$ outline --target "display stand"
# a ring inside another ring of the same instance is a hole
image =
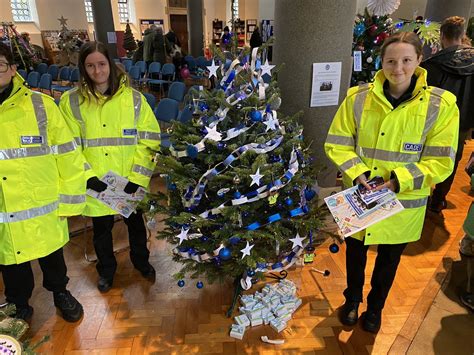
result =
[[[236,21],[234,23],[233,29],[234,35],[236,35],[238,39],[238,47],[244,47],[245,45],[245,22],[244,20],[236,19]]]
[[[250,20],[246,20],[246,42],[249,43],[252,35],[256,27],[258,22],[257,19],[248,19]]]
[[[213,21],[212,32],[212,43],[218,46],[220,42],[221,36],[222,38],[223,28],[223,21],[216,19]]]

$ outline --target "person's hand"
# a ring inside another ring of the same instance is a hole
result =
[[[129,181],[125,187],[124,190],[124,192],[128,194],[132,194],[136,192],[138,190],[139,186],[139,185],[136,184],[130,181]]]
[[[360,184],[364,186],[367,190],[371,190],[372,189],[370,185],[367,182],[367,177],[364,173],[355,179],[355,184],[358,185]]]
[[[90,178],[87,181],[87,185],[86,185],[88,189],[91,189],[99,193],[106,190],[108,185],[100,180],[96,177],[95,176]]]
[[[386,188],[394,192],[396,192],[398,189],[398,184],[396,180],[395,179],[391,179],[389,180],[383,184],[380,185],[375,188],[374,191],[378,191],[383,189]]]

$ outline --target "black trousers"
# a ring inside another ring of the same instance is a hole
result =
[[[117,266],[113,248],[112,230],[114,223],[114,215],[106,215],[108,216],[92,217],[93,227],[93,242],[98,261],[96,265],[97,270],[100,276],[109,279],[113,279]],[[147,247],[147,236],[145,224],[141,212],[131,214],[129,218],[124,218],[124,221],[128,228],[130,251],[130,257],[134,267],[141,271],[146,271],[148,267],[149,251]]]
[[[1,268],[5,290],[6,301],[21,307],[27,306],[32,294],[34,287],[34,278],[30,262],[10,265],[2,265]],[[66,286],[69,280],[67,276],[67,268],[65,262],[62,248],[61,248],[49,255],[38,259],[43,275],[43,287],[52,292],[62,292],[66,290]]]
[[[367,300],[367,308],[371,310],[378,311],[382,310],[391,287],[399,264],[401,255],[407,244],[379,244],[377,250],[377,256],[371,280],[371,290],[368,295]],[[350,237],[345,239],[347,248],[346,253],[347,287],[344,291],[344,295],[347,301],[354,302],[363,302],[363,287],[365,279],[364,271],[366,266],[368,245],[364,245],[363,241],[361,241]]]
[[[435,189],[433,190],[432,197],[432,201],[436,203],[436,202],[440,202],[446,200],[446,197],[449,192],[455,177],[456,172],[459,162],[462,158],[465,140],[466,140],[468,134],[468,130],[459,132],[458,145],[455,160],[454,170],[448,178],[442,182],[436,185]]]

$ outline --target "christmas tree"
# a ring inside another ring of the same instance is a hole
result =
[[[353,34],[353,47],[354,61],[360,60],[360,66],[357,71],[353,69],[351,80],[351,86],[359,85],[360,83],[371,82],[377,70],[381,69],[381,64],[380,49],[385,38],[389,36],[392,30],[391,26],[392,22],[391,18],[387,15],[380,16],[370,15],[366,8],[364,15],[357,14]]]
[[[39,347],[44,342],[48,340],[48,337],[44,337],[39,343],[32,345],[27,341],[21,341],[21,339],[26,333],[29,327],[26,321],[19,319],[13,318],[13,314],[15,313],[16,309],[14,304],[7,304],[0,307],[0,353],[5,354],[17,354],[21,353],[27,355],[31,355],[35,354],[35,349]]]
[[[127,57],[131,57],[133,53],[133,52],[137,47],[137,45],[130,27],[128,20],[127,21],[123,39],[123,48],[128,51],[127,52]]]
[[[11,47],[15,63],[21,68],[28,70],[33,70],[36,66],[41,60],[37,54],[35,50],[29,41],[28,34],[22,35],[18,33],[13,23],[6,22],[2,22],[1,25],[2,26],[4,39]]]
[[[256,49],[250,54],[248,48],[232,61],[226,60],[222,52],[215,48],[216,55],[208,69],[217,87],[213,90],[191,90],[194,119],[187,123],[175,122],[169,130],[171,146],[157,156],[158,170],[168,178],[168,194],[151,195],[146,205],[148,218],[158,213],[165,215],[166,228],[158,233],[158,237],[174,245],[174,260],[184,265],[175,276],[183,287],[186,273],[195,278],[205,277],[210,282],[231,277],[236,281],[237,288],[247,289],[269,271],[284,273],[306,250],[310,250],[319,234],[321,210],[316,207],[316,171],[308,148],[303,139],[303,129],[298,121],[299,115],[287,117],[277,113],[281,103],[280,93],[272,72],[277,70],[268,61],[262,62]],[[263,81],[264,76],[273,77],[269,85]],[[203,287],[203,281],[198,281],[197,288]]]

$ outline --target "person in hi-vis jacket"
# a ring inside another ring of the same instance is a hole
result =
[[[60,109],[69,124],[77,141],[81,144],[83,153],[88,165],[86,169],[87,187],[98,192],[104,191],[107,185],[99,179],[110,170],[130,180],[124,190],[128,194],[135,193],[139,186],[148,187],[155,165],[154,156],[160,145],[160,130],[157,120],[142,94],[129,86],[127,75],[117,67],[103,44],[99,42],[88,42],[81,47],[79,56],[80,86],[67,92],[61,97]],[[98,289],[102,292],[108,291],[112,286],[117,265],[113,250],[112,231],[116,212],[92,197],[87,196],[84,215],[93,217],[93,241],[98,260],[96,267],[99,274]],[[141,211],[137,211],[124,220],[128,228],[130,247],[130,257],[134,266],[146,279],[155,280],[155,270],[149,262],[149,251],[147,247],[146,229]]]
[[[65,320],[73,322],[77,321],[83,316],[83,309],[81,305],[66,288],[68,282],[67,271],[62,249],[69,239],[68,227],[66,217],[81,214],[85,205],[85,189],[84,162],[80,152],[66,123],[52,98],[43,94],[31,91],[16,70],[10,48],[6,44],[0,43],[0,222],[0,268],[4,282],[6,301],[16,305],[16,318],[28,320],[32,317],[33,309],[29,304],[34,286],[34,276],[29,262],[38,259],[43,275],[43,286],[53,293],[54,303]]]
[[[402,253],[408,243],[418,240],[421,235],[428,198],[431,187],[447,178],[453,170],[458,137],[459,115],[455,96],[447,91],[426,85],[426,71],[419,66],[422,56],[422,44],[416,33],[402,32],[391,36],[385,40],[381,50],[382,68],[375,76],[374,82],[349,89],[347,96],[339,108],[330,127],[325,144],[326,154],[343,174],[343,182],[346,187],[361,184],[370,189],[367,180],[375,176],[381,176],[385,182],[376,189],[387,188],[397,193],[404,210],[346,239],[346,253],[347,287],[344,292],[346,301],[340,312],[340,321],[346,325],[355,325],[358,319],[358,307],[363,298],[364,272],[367,259],[367,250],[370,245],[377,245],[377,256],[371,280],[371,289],[367,298],[367,310],[361,326],[368,331],[377,333],[381,324],[381,313],[395,276]]]

